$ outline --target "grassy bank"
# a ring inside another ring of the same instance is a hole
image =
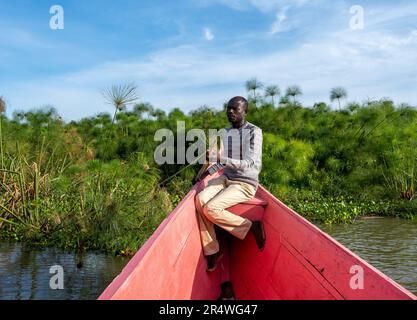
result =
[[[198,166],[188,168],[174,179],[161,185],[161,183],[184,166],[167,165],[159,166],[154,162],[153,153],[159,142],[152,141],[155,131],[160,128],[169,128],[175,132],[177,120],[185,120],[187,128],[221,128],[228,125],[223,111],[203,107],[187,114],[176,108],[167,114],[147,104],[138,104],[130,111],[125,110],[113,116],[105,113],[75,122],[64,123],[54,109],[44,109],[15,114],[10,119],[1,114],[0,175],[0,238],[72,249],[99,249],[118,254],[131,255],[138,249],[167,215],[189,191],[192,179],[198,170]],[[351,105],[340,111],[332,111],[324,102],[308,108],[292,102],[275,107],[267,103],[250,106],[249,120],[262,128],[264,133],[263,167],[260,179],[262,184],[285,203],[309,219],[314,219],[329,223],[351,222],[360,216],[371,215],[398,216],[414,220],[417,214],[415,185],[417,178],[417,110],[408,106],[396,106],[390,101],[384,100]]]
[[[417,201],[389,200],[377,200],[357,199],[347,196],[329,197],[325,197],[319,194],[304,194],[301,192],[294,191],[294,193],[289,195],[283,195],[280,199],[298,213],[310,220],[316,220],[327,224],[344,223],[352,223],[357,219],[362,217],[371,216],[399,217],[405,219],[416,220],[417,214]]]

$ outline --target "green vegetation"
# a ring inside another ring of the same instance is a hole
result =
[[[6,104],[0,98],[0,237],[44,245],[54,245],[74,249],[99,249],[125,255],[133,254],[192,187],[191,181],[198,170],[198,165],[188,168],[167,183],[161,183],[185,166],[166,165],[158,167],[152,156],[159,142],[153,142],[156,129],[168,128],[175,132],[177,120],[186,120],[186,128],[222,128],[228,125],[224,111],[202,107],[185,115],[180,109],[173,109],[168,114],[145,103],[135,104],[131,109],[125,106],[137,100],[136,86],[112,87],[104,96],[114,107],[114,115],[104,113],[75,122],[64,123],[52,107],[28,112],[15,112],[10,120],[4,114]],[[295,100],[302,90],[296,86],[287,89],[287,95],[281,97],[279,105],[274,106],[274,97],[281,95],[278,86],[267,86],[264,101],[258,92],[264,85],[254,78],[246,84],[252,98],[248,120],[261,127],[264,133],[263,168],[260,178],[263,185],[284,202],[302,215],[328,223],[349,222],[363,215],[385,215],[415,219],[417,211],[416,189],[417,177],[417,110],[407,105],[395,106],[391,100],[369,101],[363,104],[351,103],[335,112],[325,103],[318,103],[311,107],[303,107]],[[339,100],[346,96],[341,90],[332,90],[332,100]]]

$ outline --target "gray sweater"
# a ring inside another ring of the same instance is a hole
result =
[[[248,122],[246,122],[241,129],[236,129],[232,127],[225,129],[222,136],[222,142],[224,150],[223,154],[220,158],[220,163],[225,165],[224,174],[228,179],[232,180],[245,182],[251,184],[257,188],[259,183],[259,174],[262,164],[262,130],[258,127]]]

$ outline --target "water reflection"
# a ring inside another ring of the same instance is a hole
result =
[[[126,258],[116,257],[97,252],[79,253],[71,253],[53,248],[33,248],[20,244],[0,243],[0,299],[96,299],[111,281],[117,276],[128,261]],[[52,265],[59,265],[63,267],[64,273],[64,290],[52,290],[49,286],[49,281],[54,274],[49,274],[50,268]]]
[[[341,243],[397,282],[415,294],[417,294],[417,221],[412,221],[396,218],[368,218],[360,220],[350,225],[338,225],[328,226],[320,224],[318,226]]]

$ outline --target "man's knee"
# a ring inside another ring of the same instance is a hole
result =
[[[209,218],[211,217],[213,218],[217,217],[221,210],[220,208],[219,208],[214,204],[210,202],[209,202],[204,206],[204,210],[203,211],[205,215]]]
[[[198,193],[195,197],[195,203],[200,205],[201,207],[202,208],[203,208],[205,204],[204,197],[202,196],[202,192]]]
[[[195,200],[196,206],[200,206],[205,216],[211,215],[216,213],[216,208],[208,201],[204,198],[203,191],[202,191],[195,196]]]

